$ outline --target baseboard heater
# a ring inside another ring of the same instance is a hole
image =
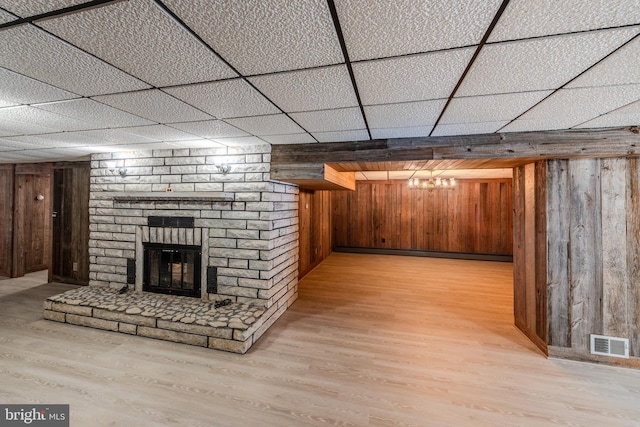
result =
[[[334,252],[352,253],[373,254],[390,255],[423,257],[444,258],[454,259],[477,260],[486,261],[513,262],[513,256],[506,254],[493,254],[471,253],[453,252],[431,251],[412,250],[400,249],[375,248],[353,247],[348,247],[338,246],[333,249]]]
[[[599,335],[591,334],[590,336],[591,346],[590,344],[591,354],[608,356],[622,358],[629,358],[629,340],[625,338],[621,338]]]

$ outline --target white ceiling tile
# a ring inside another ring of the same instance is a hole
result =
[[[640,22],[640,6],[636,0],[561,0],[511,0],[490,36],[489,41],[510,40],[556,34],[567,33],[636,24]]]
[[[167,86],[234,77],[238,75],[226,65],[219,58],[150,0],[118,2],[109,5],[47,20],[38,24],[44,28],[90,53],[154,86]]]
[[[111,128],[147,125],[154,124],[154,122],[114,108],[91,99],[84,98],[82,99],[43,104],[36,105],[36,108],[40,109],[88,123],[91,128]]]
[[[465,48],[444,52],[440,52],[397,58],[358,63],[352,64],[358,88],[363,104],[367,105],[424,100],[443,98],[448,98],[466,67],[474,52],[474,48]]]
[[[355,174],[355,179],[358,180],[366,180],[366,177],[364,173],[360,171],[356,171]]]
[[[231,146],[229,147],[238,146],[247,146],[266,145],[265,141],[257,137],[253,136],[248,136],[246,137],[242,137],[220,138],[214,138],[214,141],[218,142],[226,146]]]
[[[130,143],[122,144],[111,147],[110,151],[118,152],[133,151],[145,151],[167,149],[183,148],[178,145],[174,142],[153,142],[149,143],[140,143],[136,144]]]
[[[187,2],[179,0],[166,0],[165,3],[217,52],[234,67],[243,74],[257,74],[319,66],[339,63],[344,61],[327,4],[326,0],[298,0],[294,2],[278,0],[264,0],[259,2],[228,0],[192,0]]]
[[[488,45],[484,47],[461,85],[457,95],[463,96],[556,89],[563,85],[638,33],[638,28],[627,28],[586,33]]]
[[[352,108],[347,108],[327,110],[295,113],[289,115],[304,128],[310,132],[326,132],[365,129],[365,124],[361,112],[357,106]]]
[[[447,124],[504,121],[510,121],[552,93],[552,91],[535,91],[533,92],[511,93],[505,94],[468,97],[457,97],[452,100],[439,123],[441,124]]]
[[[623,107],[584,123],[575,127],[580,128],[595,128],[610,127],[633,126],[640,126],[640,101],[636,101]]]
[[[226,137],[245,136],[249,134],[231,125],[220,120],[209,120],[207,121],[190,122],[180,123],[172,123],[170,126],[188,133],[204,138]]]
[[[9,13],[2,10],[0,10],[0,24],[2,24],[16,20],[17,18],[12,15]],[[4,1],[8,1],[6,0],[1,0]]]
[[[294,144],[313,143],[317,142],[312,136],[306,133],[299,134],[272,135],[260,137],[271,144]]]
[[[263,94],[286,112],[295,112],[357,106],[358,104],[346,66],[341,65],[309,70],[295,71],[255,77],[249,79]]]
[[[68,91],[85,96],[143,89],[149,87],[145,83],[54,37],[30,25],[22,25],[0,31],[0,66]]]
[[[558,129],[565,129],[573,127],[591,119],[626,105],[640,99],[640,85],[617,86],[590,88],[566,89],[560,90],[526,113],[520,118],[506,127],[504,131],[514,131],[524,125],[529,130]],[[549,126],[544,125],[544,121],[549,121]]]
[[[369,140],[369,136],[366,129],[361,129],[359,130],[346,130],[342,131],[320,132],[313,132],[312,135],[320,142],[335,142],[356,141],[360,141]]]
[[[414,173],[415,172],[411,170],[408,170],[404,171],[388,171],[389,180],[390,179],[409,179]]]
[[[440,100],[411,102],[405,103],[381,105],[369,106],[364,107],[366,117],[370,128],[380,128],[430,126],[434,124],[444,107],[446,100],[442,99]]]
[[[27,143],[38,147],[42,149],[53,148],[67,148],[90,145],[92,142],[91,138],[74,132],[60,132],[48,134],[34,135],[12,137],[6,138],[14,141]]]
[[[468,123],[444,124],[438,124],[433,131],[432,136],[443,136],[466,135],[493,133],[497,131],[510,122],[508,119],[503,121],[482,122]]]
[[[640,56],[640,37],[636,37],[633,41],[626,45],[570,83],[567,87],[571,88],[576,87],[601,86],[640,83],[640,63],[638,59]],[[640,10],[640,3],[638,8]]]
[[[228,119],[227,122],[251,134],[258,136],[276,135],[300,133],[305,132],[299,126],[284,114],[277,114],[273,115],[240,118]]]
[[[213,119],[209,115],[157,89],[148,90],[121,94],[105,95],[94,97],[94,99],[100,102],[159,123],[164,123],[194,121]]]
[[[34,151],[19,151],[17,152],[0,152],[0,163],[15,163],[32,162],[35,160],[34,157],[25,153],[38,153]],[[42,160],[46,160],[43,157]]]
[[[210,114],[215,117],[224,119],[234,117],[241,117],[255,115],[261,115],[279,113],[278,109],[248,83],[240,79],[192,85],[164,89],[164,91]]]
[[[119,129],[120,131],[131,134],[151,139],[160,142],[168,142],[184,140],[193,140],[193,135],[178,130],[165,125],[152,125],[150,126],[128,127]]]
[[[5,0],[0,0],[0,7],[1,7],[21,17],[29,17],[57,10],[76,5],[86,2],[88,0],[31,0],[27,1]]]
[[[366,180],[387,180],[388,178],[388,172],[386,171],[362,171],[362,174]]]
[[[371,59],[437,50],[478,44],[500,6],[501,1],[495,0],[447,1],[449,0],[427,1],[404,0],[391,2],[387,0],[339,0],[335,2],[348,51],[351,60]]]
[[[14,137],[4,138],[0,139],[0,150],[4,151],[9,150],[17,150],[34,149],[40,147],[36,144],[30,143],[23,138],[18,139],[14,139]]]
[[[16,134],[37,134],[54,132],[59,131],[68,131],[88,129],[93,127],[82,122],[28,106],[20,106],[0,109],[0,131]]]
[[[419,127],[389,128],[378,128],[380,129],[372,128],[371,130],[372,138],[375,139],[406,138],[409,137],[423,137],[428,136],[433,128],[433,126],[417,126]]]
[[[199,140],[179,141],[172,142],[174,145],[186,148],[215,148],[224,146],[224,145],[214,141],[206,139],[197,139]]]
[[[156,139],[149,138],[142,136],[124,132],[117,129],[100,129],[98,130],[92,130],[75,132],[78,134],[86,137],[90,139],[92,144],[112,144],[135,143],[153,142]]]
[[[78,96],[67,91],[56,88],[52,86],[13,72],[4,68],[0,68],[0,106],[28,104],[70,99]]]

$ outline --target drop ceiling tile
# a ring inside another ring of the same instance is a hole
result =
[[[640,101],[636,101],[621,108],[595,118],[576,127],[577,128],[596,128],[609,127],[632,126],[640,126]]]
[[[621,0],[565,0],[561,1],[553,0],[512,0],[509,4],[492,32],[489,41],[510,40],[556,34],[575,32],[637,24],[640,20],[640,8],[637,1]]]
[[[388,175],[387,171],[362,171],[362,175],[364,176],[366,180],[386,180],[388,179]]]
[[[2,24],[16,20],[17,18],[9,13],[2,10],[0,10],[0,24]],[[2,0],[5,1],[7,0]]]
[[[468,123],[444,124],[438,124],[434,130],[431,136],[443,136],[468,135],[494,133],[510,122],[508,119],[503,121],[482,122]]]
[[[270,144],[294,144],[315,143],[317,142],[312,136],[307,133],[297,133],[299,134],[294,134],[272,135],[260,137]]]
[[[6,138],[14,141],[27,143],[43,149],[54,148],[69,148],[91,144],[92,140],[83,135],[77,134],[73,132],[59,132],[57,133],[12,137]]]
[[[192,85],[164,89],[164,91],[218,118],[224,119],[228,118],[279,113],[278,109],[248,83],[240,79]]]
[[[31,25],[22,25],[0,31],[0,66],[70,92],[85,96],[117,92],[137,90],[149,87],[148,85],[129,75]]]
[[[13,163],[30,162],[34,162],[34,157],[26,154],[27,153],[36,153],[38,152],[26,151],[21,151],[17,152],[0,152],[0,163]]]
[[[639,32],[638,28],[627,28],[586,33],[488,45],[484,47],[461,85],[457,95],[462,96],[557,89],[582,72]]]
[[[323,143],[330,142],[362,141],[370,139],[368,133],[366,129],[360,129],[358,130],[346,130],[342,131],[320,132],[313,132],[312,134],[318,141]]]
[[[474,48],[465,48],[450,51],[431,53],[405,57],[364,62],[352,64],[358,88],[363,104],[367,105],[424,100],[443,98],[448,98],[466,67],[474,52]]]
[[[405,179],[409,179],[414,173],[414,171],[408,170],[406,171],[388,171],[389,180],[390,179],[400,179],[404,180]]]
[[[36,105],[36,108],[40,109],[88,123],[91,128],[111,128],[147,125],[154,124],[154,122],[114,108],[91,99],[84,98],[82,99]]]
[[[424,101],[384,105],[366,106],[364,108],[366,117],[370,128],[397,128],[404,127],[431,126],[434,124],[444,107],[446,100],[442,100]]]
[[[317,111],[294,113],[290,114],[291,118],[297,122],[309,132],[326,132],[365,129],[365,124],[361,112],[357,106],[352,108],[347,108]]]
[[[60,100],[65,100],[77,97],[77,96],[67,91],[56,88],[52,86],[13,72],[4,68],[0,68],[0,106],[27,104]]]
[[[69,118],[61,116],[29,106],[20,106],[0,109],[0,131],[16,134],[30,134],[49,133],[59,131],[66,131],[81,130],[91,128],[88,124]]]
[[[358,105],[354,90],[346,66],[340,65],[310,70],[295,71],[254,77],[249,79],[263,94],[286,112],[293,112],[317,110],[356,106]]]
[[[193,135],[178,130],[165,125],[152,125],[150,126],[129,127],[118,129],[122,132],[148,138],[158,142],[168,142],[184,140],[193,140]]]
[[[24,140],[24,138],[19,139],[7,138],[2,138],[0,141],[0,150],[4,151],[11,150],[18,150],[33,149],[38,148],[38,144],[32,144]]]
[[[396,127],[392,128],[371,128],[372,139],[376,139],[404,138],[411,137],[424,137],[428,136],[433,128],[433,126],[419,126],[417,127],[408,127],[400,128]]]
[[[440,121],[440,124],[454,124],[458,123],[462,124],[479,122],[510,121],[552,93],[552,91],[536,91],[532,92],[512,93],[507,94],[476,96],[472,97],[457,97],[452,100]]]
[[[211,140],[205,139],[197,139],[199,140],[181,141],[176,141],[171,143],[175,145],[186,148],[216,148],[221,147],[224,145],[217,142]]]
[[[208,120],[206,121],[180,123],[172,123],[170,126],[188,133],[204,138],[226,137],[245,136],[249,134],[231,125],[220,120]]]
[[[30,17],[76,5],[86,2],[86,0],[31,0],[27,1],[5,0],[0,0],[0,7],[1,7],[21,17]]]
[[[44,28],[88,52],[154,86],[164,86],[222,79],[238,76],[235,72],[225,64],[209,49],[189,33],[151,0],[137,0],[139,1],[116,2],[106,6],[66,15],[38,23]]]
[[[615,85],[640,83],[640,64],[636,58],[640,58],[640,37],[636,37],[633,41],[621,48],[567,85],[569,88],[580,87]]]
[[[154,142],[154,139],[121,131],[116,129],[100,129],[98,130],[80,131],[76,133],[90,139],[92,144],[112,144],[135,143]]]
[[[356,171],[355,174],[355,179],[358,180],[366,180],[366,177],[364,173],[359,171]]]
[[[300,133],[305,132],[299,126],[284,114],[272,115],[251,117],[228,119],[227,121],[234,126],[256,136],[278,135]]]
[[[114,146],[109,151],[119,152],[132,151],[146,151],[167,149],[184,148],[177,145],[173,142],[152,142],[150,143],[141,143],[137,144],[127,143]]]
[[[213,119],[209,115],[157,89],[141,91],[128,93],[98,96],[93,98],[100,102],[159,123],[165,123],[195,121]]]
[[[358,60],[403,55],[478,44],[500,6],[501,0],[478,0],[453,2],[445,0],[433,1],[409,1],[391,2],[387,0],[339,0],[335,2],[348,51],[351,60]]]
[[[191,28],[218,53],[242,74],[249,75],[304,68],[340,63],[344,61],[327,4],[325,0],[298,0],[294,2],[275,0],[265,0],[258,2],[227,0],[194,0],[186,2],[181,0],[168,0],[164,2]]]
[[[260,138],[253,136],[249,136],[245,137],[218,138],[213,139],[214,141],[226,146],[232,147],[237,146],[251,146],[264,145],[267,143]]]

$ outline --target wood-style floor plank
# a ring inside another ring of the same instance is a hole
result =
[[[371,426],[640,426],[640,371],[562,360],[547,359],[513,326],[512,265],[506,263],[335,253],[299,282],[299,299],[245,355],[239,355],[42,320],[42,301],[48,296],[73,287],[59,284],[39,285],[46,275],[0,281],[0,403],[70,403],[72,426],[291,426],[314,425]]]

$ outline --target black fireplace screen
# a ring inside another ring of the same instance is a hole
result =
[[[199,297],[201,286],[201,248],[197,246],[154,244],[144,244],[144,273],[143,290],[145,291],[178,295]]]

